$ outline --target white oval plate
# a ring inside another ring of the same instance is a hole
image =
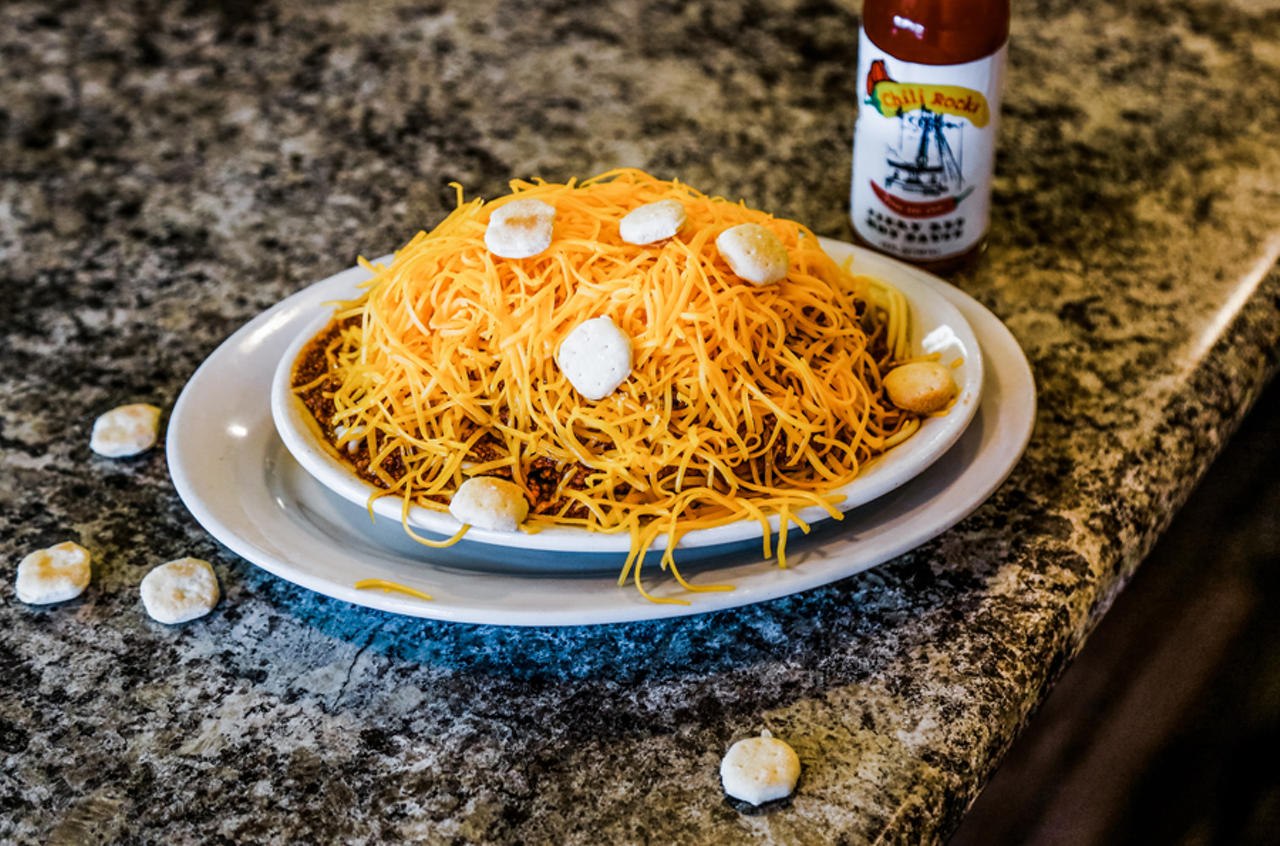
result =
[[[904,276],[925,280],[961,311],[975,331],[987,364],[981,401],[975,418],[952,449],[912,481],[802,538],[792,537],[786,570],[762,558],[758,540],[692,569],[696,582],[733,584],[733,592],[690,594],[651,564],[645,566],[645,585],[655,596],[690,600],[689,606],[649,603],[631,586],[618,588],[615,572],[552,576],[491,571],[499,562],[515,567],[546,554],[473,544],[432,551],[407,539],[397,519],[371,522],[366,511],[319,484],[293,459],[278,436],[270,411],[270,391],[276,362],[322,304],[336,298],[364,274],[347,271],[284,300],[245,325],[210,355],[188,382],[172,411],[165,449],[175,489],[196,520],[231,551],[284,580],[339,600],[388,612],[458,622],[504,625],[585,625],[658,619],[738,607],[811,589],[863,571],[918,546],[956,524],[988,498],[1015,467],[1030,438],[1035,418],[1035,386],[1029,367],[1015,339],[994,315],[964,293],[915,269],[851,245],[823,239],[823,246],[838,262],[853,254],[855,270],[891,280]],[[368,578],[385,579],[432,594],[430,603],[401,594],[355,589],[354,582]]]
[[[856,508],[904,484],[942,456],[960,437],[979,407],[983,378],[982,352],[967,320],[938,288],[942,280],[904,271],[905,266],[896,264],[873,274],[859,264],[854,270],[881,278],[906,295],[911,307],[911,349],[924,353],[941,353],[943,363],[963,362],[953,370],[958,389],[957,401],[947,415],[927,418],[910,439],[865,466],[856,480],[834,493],[844,498],[836,507],[842,512]],[[379,490],[356,475],[332,453],[306,407],[291,390],[293,366],[306,344],[330,324],[334,309],[321,305],[283,354],[276,369],[271,393],[272,415],[282,440],[297,462],[322,484],[349,501],[363,507]],[[604,557],[596,565],[620,564],[631,546],[630,534],[593,532],[577,527],[549,527],[536,534],[470,529],[463,541],[547,552],[586,553]],[[724,526],[684,533],[677,544],[681,563],[717,554],[726,546],[763,538],[760,522],[744,520]],[[411,505],[408,514],[408,523],[441,539],[453,536],[462,525],[448,513]],[[403,501],[386,496],[373,502],[374,514],[400,521]],[[812,525],[832,518],[825,509],[813,506],[796,511],[797,518]],[[584,562],[548,555],[542,565],[554,569],[579,569]],[[353,299],[361,293],[354,287],[369,276],[361,271],[335,299]],[[775,514],[769,520],[772,533],[779,532],[781,518]],[[650,549],[665,549],[668,536],[662,535]],[[618,559],[612,562],[606,557],[611,553]],[[391,256],[377,260],[389,264]]]

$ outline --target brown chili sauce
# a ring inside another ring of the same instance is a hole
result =
[[[333,419],[336,411],[332,397],[339,386],[332,374],[328,350],[339,340],[343,330],[357,324],[358,317],[332,323],[306,345],[295,363],[292,382],[296,394],[307,407],[335,456],[366,482],[385,491],[407,472],[402,458],[397,452],[385,457],[377,467],[373,467],[367,438],[360,438],[340,446]],[[582,463],[567,464],[547,457],[535,457],[524,470],[524,481],[533,514],[559,515],[568,519],[585,519],[590,513],[585,505],[562,495],[563,490],[584,490],[594,469]],[[497,460],[507,455],[502,441],[495,434],[487,434],[472,447],[467,460],[482,463]],[[784,471],[797,465],[796,459],[789,460],[779,439],[779,446],[764,459],[765,464]],[[883,336],[878,333],[870,339],[873,353],[880,361],[888,357]],[[751,467],[745,464],[733,469],[744,482],[752,479]],[[685,485],[706,484],[700,474],[686,473]],[[766,433],[777,425],[776,417],[770,413],[761,420]],[[631,487],[624,483],[615,488],[614,496],[620,499],[631,493]],[[487,474],[510,479],[512,474],[508,468],[497,468]],[[374,433],[374,447],[379,453],[386,437],[379,431]],[[448,497],[437,495],[428,498],[433,502],[448,505]],[[678,471],[670,467],[658,475],[665,479]],[[677,398],[673,405],[674,410],[680,410],[687,405]],[[606,444],[586,444],[607,449]],[[866,306],[858,301],[859,314]],[[792,389],[803,390],[803,385],[795,384]]]

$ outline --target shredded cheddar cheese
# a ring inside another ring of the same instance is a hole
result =
[[[753,519],[763,526],[765,557],[771,557],[770,515],[781,516],[777,555],[785,567],[785,537],[800,508],[819,506],[838,518],[836,489],[852,481],[866,462],[912,434],[920,420],[884,400],[881,375],[889,361],[907,358],[906,306],[899,293],[835,264],[806,227],[633,170],[619,170],[579,183],[514,182],[512,196],[489,203],[464,200],[432,233],[418,233],[388,266],[364,264],[373,274],[362,297],[339,307],[333,339],[325,347],[336,444],[356,443],[368,452],[368,472],[390,494],[438,511],[470,476],[495,475],[510,479],[530,494],[529,530],[552,524],[630,534],[632,548],[618,581],[639,580],[646,551],[661,534],[669,537],[661,562],[689,591],[729,589],[691,586],[676,572],[672,551],[683,533]],[[576,325],[607,316],[633,343],[633,371],[613,392],[594,402],[578,393],[555,362],[559,345]],[[535,257],[505,260],[485,248],[486,225],[495,210],[514,200],[537,199],[555,208],[553,242]],[[716,248],[717,235],[744,222],[762,225],[787,247],[789,271],[778,283],[760,287],[735,275]],[[683,205],[688,221],[671,237],[644,246],[625,242],[619,233],[619,221],[639,206],[673,199]]]
[[[432,602],[433,597],[426,593],[410,587],[386,580],[370,578],[354,582],[353,588],[360,590],[366,590],[377,589],[383,592],[397,592]]]

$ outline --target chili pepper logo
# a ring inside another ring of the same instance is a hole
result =
[[[884,60],[877,59],[873,61],[868,73],[866,83],[868,96],[873,98],[875,97],[874,88],[877,83],[886,81],[893,82],[887,71]]]
[[[884,60],[878,59],[872,62],[866,77],[867,103],[873,106],[885,117],[901,117],[907,112],[922,110],[966,119],[976,128],[984,128],[991,118],[987,100],[981,92],[958,86],[896,82],[890,77]]]

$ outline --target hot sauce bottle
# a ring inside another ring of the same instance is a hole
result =
[[[858,73],[860,104],[854,139],[851,217],[856,236],[870,247],[931,269],[946,271],[978,252],[988,226],[999,109],[1006,57],[1010,14],[1010,0],[865,0],[859,46]]]

